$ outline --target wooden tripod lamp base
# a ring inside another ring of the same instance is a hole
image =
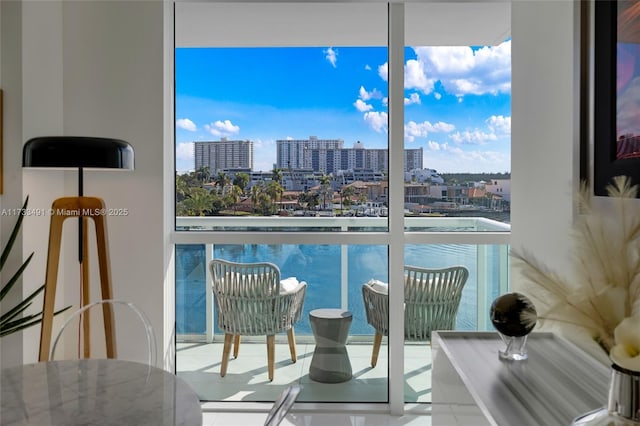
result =
[[[65,197],[54,200],[52,206],[45,283],[39,354],[39,361],[49,361],[56,292],[63,224],[67,218],[79,218],[82,222],[82,249],[81,264],[82,308],[90,303],[89,294],[88,243],[88,220],[92,218],[95,226],[98,259],[102,299],[112,299],[112,292],[106,221],[106,211],[104,202],[101,198],[79,196],[81,197]],[[116,346],[114,320],[112,307],[105,303],[103,310],[107,357],[116,358]],[[85,358],[90,356],[90,329],[89,316],[86,315],[83,322],[84,354]]]

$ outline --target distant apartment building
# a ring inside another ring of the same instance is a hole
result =
[[[277,149],[276,167],[283,170],[294,169],[306,169],[311,168],[311,163],[310,150],[317,149],[323,149],[334,150],[343,148],[344,141],[340,139],[319,139],[315,136],[310,136],[310,139],[289,139],[276,141]]]
[[[318,171],[327,174],[335,174],[341,171],[366,170],[373,170],[374,172],[387,173],[389,169],[389,158],[387,149],[342,148],[333,150],[325,149],[312,149],[308,154],[310,158],[309,164],[314,171]],[[404,171],[412,170],[417,167],[421,168],[423,163],[423,148],[417,149],[408,149],[404,151]]]
[[[306,140],[277,140],[277,167],[284,170],[308,169],[325,174],[331,174],[336,175],[339,171],[369,170],[376,172],[389,172],[389,158],[387,149],[365,149],[362,143],[358,141],[353,148],[344,148],[342,139],[330,140],[321,140],[313,136]],[[407,149],[404,153],[404,166],[406,171],[423,167],[423,148],[417,149]]]
[[[510,197],[511,193],[510,186],[510,179],[492,179],[491,182],[486,183],[485,186],[486,191],[493,194],[498,195],[504,200],[510,203]]]
[[[408,172],[412,170],[418,170],[423,169],[423,151],[422,147],[417,149],[405,149],[404,154],[404,172]],[[432,171],[435,172],[435,170]]]
[[[410,168],[407,170],[405,165],[405,182],[429,183],[436,184],[440,184],[444,183],[444,179],[438,174],[437,170],[433,169],[424,168]],[[407,164],[407,161],[404,162]]]
[[[195,170],[204,167],[208,167],[212,175],[216,174],[225,170],[234,169],[247,169],[251,170],[253,167],[253,142],[246,140],[229,140],[223,138],[219,141],[200,141],[194,142]]]

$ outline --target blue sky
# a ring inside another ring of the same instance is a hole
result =
[[[312,135],[322,139],[343,139],[345,148],[360,140],[366,148],[387,148],[387,49],[380,47],[273,47],[265,48],[176,48],[176,167],[178,171],[193,170],[193,141],[204,140],[237,139],[254,141],[254,170],[271,170],[276,160],[276,139],[305,139]],[[510,172],[511,80],[510,40],[493,47],[411,47],[405,48],[405,148],[424,148],[424,167],[436,169],[440,172]]]

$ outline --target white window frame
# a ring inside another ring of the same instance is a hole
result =
[[[404,231],[403,185],[404,125],[404,86],[403,75],[404,59],[405,37],[405,4],[392,2],[388,4],[389,110],[389,155],[390,169],[398,172],[389,174],[389,227],[387,232],[267,233],[235,232],[184,232],[176,231],[174,226],[175,210],[174,188],[175,184],[174,93],[174,10],[172,2],[165,2],[165,142],[165,212],[168,240],[166,253],[168,257],[167,282],[174,284],[165,287],[166,301],[173,301],[174,305],[165,307],[167,326],[172,329],[175,316],[174,279],[175,263],[173,252],[176,244],[308,244],[311,240],[314,244],[347,245],[357,244],[384,245],[389,246],[389,281],[394,282],[403,282],[404,244],[445,244],[500,245],[509,244],[509,232],[455,232],[425,233]],[[388,381],[389,385],[389,404],[372,403],[366,404],[343,404],[345,409],[352,410],[357,409],[382,411],[401,416],[405,411],[411,411],[404,398],[404,319],[402,315],[390,316]],[[403,307],[403,293],[400,286],[390,286],[390,311],[400,312]],[[241,405],[242,409],[261,408],[261,404],[246,402]],[[323,409],[327,404],[301,404],[308,409]],[[216,407],[217,403],[211,402],[206,407]],[[293,5],[303,2],[289,1]],[[330,404],[331,409],[335,410],[335,404]]]

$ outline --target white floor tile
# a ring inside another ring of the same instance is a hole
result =
[[[348,344],[347,347],[354,377],[346,382],[335,384],[318,383],[310,379],[308,373],[315,345],[311,343],[297,343],[297,363],[292,363],[287,343],[276,345],[274,381],[269,382],[267,374],[266,343],[243,342],[237,359],[230,358],[226,375],[223,379],[219,374],[221,362],[222,343],[207,344],[179,343],[177,347],[177,374],[188,382],[196,391],[203,401],[241,401],[264,402],[273,401],[290,384],[301,384],[305,387],[298,398],[298,402],[388,402],[388,366],[387,345],[381,347],[377,366],[373,369],[370,364],[372,348],[370,344],[360,343]],[[427,403],[431,402],[431,355],[430,346],[423,344],[418,345],[408,344],[405,348],[405,401],[410,402]]]
[[[349,413],[340,414],[324,413],[303,414],[295,413],[291,413],[282,421],[281,426],[431,426],[431,417],[427,415],[415,415],[393,416],[382,414],[371,414]],[[263,425],[266,418],[266,413],[239,413],[204,413],[203,418],[203,426],[259,426]]]

